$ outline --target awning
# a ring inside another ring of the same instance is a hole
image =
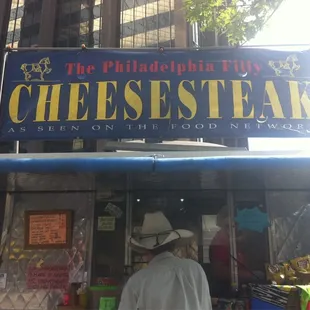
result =
[[[47,172],[51,173],[56,172],[137,172],[164,172],[214,170],[229,170],[263,168],[299,167],[301,168],[310,165],[310,152],[279,152],[275,153],[265,152],[233,151],[227,152],[172,152],[150,153],[143,152],[103,153],[75,153],[53,154],[0,154],[0,173],[23,172]]]
[[[310,165],[310,153],[307,157],[302,156],[282,155],[250,155],[252,154],[238,156],[234,155],[226,155],[222,154],[218,156],[197,157],[183,158],[158,158],[155,162],[155,166],[154,170],[157,172],[162,172],[166,171],[173,172],[183,170],[181,171],[218,170],[244,170],[270,168],[296,167],[302,168]]]
[[[67,153],[63,154],[12,154],[4,156],[0,154],[0,173],[25,172],[44,173],[61,172],[95,172],[116,171],[133,172],[138,170],[144,172],[153,171],[154,158],[148,157],[126,156],[110,156],[103,153]]]

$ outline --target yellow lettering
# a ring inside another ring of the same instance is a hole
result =
[[[186,80],[182,80],[184,81],[181,81],[178,87],[178,94],[179,98],[183,105],[187,107],[190,112],[190,116],[188,117],[184,116],[179,106],[178,109],[178,119],[184,119],[189,120],[193,119],[196,115],[197,111],[197,102],[195,98],[192,93],[185,89],[184,84],[185,83],[186,83],[190,84],[193,90],[195,91],[195,83],[192,79],[192,81]]]
[[[245,84],[249,86],[250,91],[252,91],[252,85],[251,81],[243,80],[245,81],[232,80],[233,103],[234,109],[234,114],[233,118],[239,118],[243,119],[254,118],[254,106],[253,104],[250,112],[248,116],[244,116],[244,103],[248,104],[248,92],[243,93],[243,85]]]
[[[39,96],[37,105],[36,114],[34,122],[43,122],[47,119],[45,119],[46,111],[46,105],[49,104],[49,114],[48,121],[60,121],[59,116],[59,110],[60,94],[61,88],[63,84],[56,84],[54,85],[38,85],[39,89]],[[48,92],[50,87],[52,87],[51,96],[50,100],[47,100]]]
[[[26,89],[28,92],[29,96],[31,96],[32,86],[28,86],[21,84],[23,85],[20,85],[16,86],[11,95],[9,103],[9,114],[11,119],[13,123],[18,124],[22,123],[25,120],[27,116],[28,112],[26,114],[23,119],[18,119],[20,101],[20,97],[22,89]]]
[[[127,112],[125,106],[124,115],[124,120],[130,119],[131,120],[136,120],[140,118],[142,114],[143,106],[143,104],[140,96],[132,89],[130,85],[133,83],[137,85],[139,90],[141,90],[141,80],[139,81],[131,80],[126,83],[124,92],[125,92],[124,96],[127,103],[135,112],[136,113],[136,117],[130,117]]]
[[[116,104],[112,113],[111,117],[107,117],[107,104],[109,104],[112,108],[112,91],[108,97],[108,87],[110,84],[113,88],[114,94],[116,93],[117,89],[117,82],[115,81],[105,81],[103,82],[97,82],[98,86],[98,90],[97,111],[97,115],[96,120],[115,120],[117,115],[117,109]]]
[[[266,81],[265,86],[265,96],[264,101],[266,101],[266,95],[268,95],[270,102],[264,102],[263,105],[262,112],[260,118],[266,118],[264,114],[264,110],[266,106],[271,106],[273,113],[274,116],[271,118],[276,118],[278,119],[285,118],[283,113],[278,94],[277,93],[274,83],[271,81]]]
[[[301,95],[299,92],[299,85],[300,83],[296,81],[289,81],[290,96],[291,98],[292,115],[291,119],[303,119],[301,105],[306,113],[306,118],[310,118],[310,99],[307,93],[307,89],[310,83],[310,82],[304,82],[305,88],[305,89]]]
[[[170,90],[170,81],[166,80],[151,80],[151,115],[150,119],[170,119],[171,117],[171,107],[166,101],[166,92],[163,92],[163,94],[161,94],[161,84],[165,84],[169,92]],[[164,106],[168,106],[168,110],[166,114],[167,115],[161,116],[161,105],[163,102]]]
[[[224,91],[225,89],[225,81],[223,80],[202,80],[201,83],[201,88],[203,89],[206,83],[208,83],[209,103],[209,114],[208,118],[217,119],[221,119],[222,117],[220,116],[219,109],[219,87],[217,86],[221,85]]]
[[[84,89],[85,88],[87,95],[89,91],[89,83],[69,83],[70,86],[69,103],[68,121],[78,121],[76,120],[82,121],[86,121],[88,116],[88,107],[86,110],[84,114],[81,118],[78,118],[79,106],[83,107],[84,105],[84,93],[80,98],[80,89],[82,85]]]

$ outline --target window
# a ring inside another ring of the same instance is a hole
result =
[[[54,42],[55,46],[66,47],[78,47],[84,44],[88,47],[101,47],[100,37],[102,26],[103,0],[67,0],[69,1],[58,0],[57,5],[57,14],[55,35]]]
[[[27,47],[32,46],[38,43],[38,39],[42,6],[42,0],[13,0],[11,7],[6,44],[16,48],[19,47]]]
[[[175,37],[173,16],[174,4],[174,0],[159,0],[155,1],[151,0],[122,0],[121,23],[121,47],[131,48],[132,47],[155,47],[160,46],[173,47]]]

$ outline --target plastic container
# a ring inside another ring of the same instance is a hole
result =
[[[79,295],[79,306],[84,309],[86,309],[88,304],[88,300],[87,296],[88,297],[86,293],[83,293]]]
[[[89,305],[88,305],[90,309],[99,310],[117,310],[119,300],[120,296],[120,288],[117,286],[91,286],[89,289]]]
[[[100,300],[99,306],[99,310],[117,310],[117,302],[115,297],[101,297]]]

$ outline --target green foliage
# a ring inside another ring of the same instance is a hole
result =
[[[220,35],[225,35],[231,45],[236,45],[241,44],[253,38],[257,32],[261,30],[263,26],[270,17],[284,0],[185,0],[185,4],[187,19],[190,23],[198,23],[202,31],[208,30],[215,31]]]

